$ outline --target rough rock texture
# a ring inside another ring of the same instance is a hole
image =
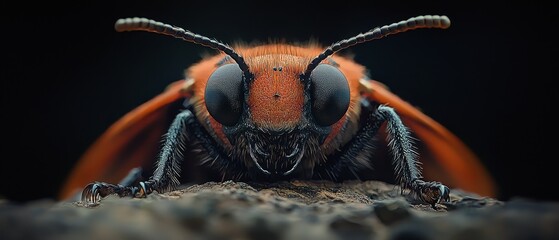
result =
[[[559,203],[518,200],[503,202],[455,190],[451,191],[451,202],[437,205],[435,209],[428,205],[418,203],[402,195],[399,187],[375,181],[338,183],[324,182],[305,182],[299,181],[265,184],[230,182],[209,183],[187,187],[180,190],[164,194],[153,194],[144,199],[108,197],[95,207],[85,207],[81,202],[64,202],[40,201],[19,205],[6,201],[0,202],[0,239],[267,239],[271,240],[280,239],[559,239]]]

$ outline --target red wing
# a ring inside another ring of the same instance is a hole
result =
[[[161,138],[164,133],[168,107],[174,102],[186,96],[186,92],[193,82],[181,80],[171,84],[164,92],[128,113],[107,129],[85,153],[77,163],[64,184],[59,194],[59,199],[67,199],[93,181],[102,181],[112,183],[117,183],[123,179],[132,168],[142,166],[154,161],[160,146]]]
[[[495,184],[491,176],[474,153],[457,137],[443,126],[391,92],[381,83],[374,81],[361,80],[361,88],[365,92],[368,99],[394,108],[401,117],[403,121],[419,139],[424,148],[426,155],[430,156],[432,160],[422,157],[421,161],[423,165],[424,173],[425,177],[433,180],[440,181],[450,186],[479,194],[483,196],[495,197],[497,194]]]

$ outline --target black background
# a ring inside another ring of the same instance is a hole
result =
[[[148,33],[116,33],[113,28],[115,20],[122,17],[142,16],[176,25],[227,43],[284,39],[290,42],[304,42],[312,38],[325,45],[370,29],[418,15],[435,14],[450,16],[452,27],[446,30],[417,30],[356,46],[344,52],[354,54],[356,60],[369,68],[372,77],[385,83],[395,92],[450,129],[476,152],[496,178],[501,191],[499,198],[505,200],[515,197],[523,197],[546,200],[554,199],[556,148],[551,140],[556,138],[556,117],[550,116],[555,106],[551,98],[557,92],[551,84],[557,80],[558,52],[557,41],[551,36],[557,24],[550,7],[531,3],[514,4],[502,2],[483,3],[456,1],[361,3],[346,0],[332,3],[318,2],[312,3],[281,1],[265,3],[216,2],[202,3],[156,3],[144,1],[113,4],[98,3],[89,5],[24,3],[14,7],[2,6],[2,53],[1,102],[2,136],[0,194],[10,199],[22,201],[53,197],[73,164],[91,143],[112,123],[127,112],[162,91],[167,84],[182,77],[184,69],[199,60],[203,54],[215,52],[207,48],[167,37]]]

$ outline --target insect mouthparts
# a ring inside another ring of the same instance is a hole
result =
[[[261,172],[267,175],[281,175],[286,176],[294,172],[300,164],[304,155],[305,151],[303,147],[299,144],[296,145],[290,153],[286,155],[279,158],[276,157],[272,158],[271,154],[262,150],[257,144],[251,143],[249,146],[249,153],[252,161],[258,169]],[[260,163],[260,161],[266,162],[266,166],[272,165],[276,167],[273,172],[264,168]],[[282,163],[280,167],[292,163],[291,167],[287,170],[283,171],[277,168],[278,162]]]
[[[296,152],[299,152],[297,159],[295,163],[291,169],[283,173],[284,176],[286,176],[290,174],[297,168],[301,161],[305,151],[304,152],[304,148],[300,149],[302,150],[297,150],[299,149],[299,145],[297,145],[296,149],[294,149],[293,153],[287,156],[288,158],[294,156],[295,156]]]

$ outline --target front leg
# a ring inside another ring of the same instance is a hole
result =
[[[449,188],[438,182],[426,182],[421,179],[422,177],[416,161],[417,155],[414,149],[410,133],[394,110],[389,107],[380,105],[376,111],[373,125],[379,125],[384,122],[386,122],[387,135],[389,144],[389,148],[393,156],[393,163],[395,170],[396,178],[403,187],[408,188],[420,199],[434,206],[442,200],[449,200]]]
[[[91,205],[95,205],[103,198],[111,194],[116,194],[121,197],[134,197],[139,198],[151,193],[155,190],[160,193],[170,191],[179,185],[179,177],[181,169],[180,163],[183,159],[183,154],[185,150],[186,143],[190,134],[188,126],[197,120],[194,115],[190,110],[185,110],[176,116],[168,131],[165,135],[164,143],[161,150],[156,168],[152,177],[147,181],[135,182],[132,184],[123,183],[119,184],[114,184],[99,182],[92,183],[86,186],[82,193],[82,202]]]

